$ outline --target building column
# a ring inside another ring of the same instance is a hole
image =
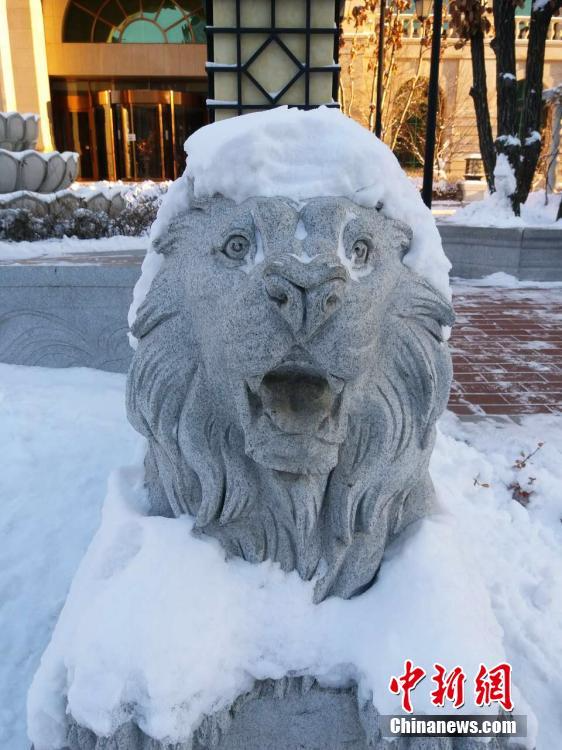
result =
[[[38,148],[47,151],[54,149],[49,115],[50,109],[50,92],[41,0],[0,0],[7,7],[7,23],[6,27],[9,38],[8,54],[11,54],[11,65],[15,102],[8,109],[15,109],[22,113],[37,113],[40,117],[40,128]]]
[[[10,38],[8,30],[8,24],[7,5],[6,0],[0,0],[0,111],[12,111],[16,109],[16,104],[15,89],[12,65]]]

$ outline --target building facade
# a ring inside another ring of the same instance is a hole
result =
[[[37,112],[41,117],[41,137],[39,148],[77,151],[80,155],[81,179],[163,179],[176,177],[184,167],[183,144],[188,135],[207,121],[207,98],[205,14],[203,0],[0,0],[0,111]],[[393,72],[385,87],[385,142],[394,147],[406,167],[419,168],[420,146],[415,133],[423,131],[423,111],[416,111],[407,119],[405,132],[397,139],[397,125],[413,87],[421,103],[430,60],[427,48],[420,56],[420,26],[411,11],[399,16],[401,41],[394,53]],[[464,175],[467,156],[479,149],[470,91],[471,66],[469,49],[456,49],[453,41],[444,48],[441,69],[441,95],[439,156],[449,177],[458,178]],[[358,0],[346,0],[342,28],[340,100],[344,111],[365,125],[372,125],[374,82],[373,55],[377,13],[357,28],[352,17]],[[562,19],[554,19],[548,35],[544,85],[551,88],[562,81]],[[519,10],[517,52],[518,79],[524,76],[527,18],[524,8]],[[491,109],[495,111],[494,54],[488,48],[487,59]]]
[[[400,33],[387,41],[383,103],[383,139],[392,148],[406,169],[413,171],[422,167],[427,85],[429,73],[430,50],[429,39],[424,39],[424,29],[406,0],[386,0],[392,16],[388,39],[398,28]],[[467,157],[480,155],[474,107],[470,94],[472,82],[472,65],[469,45],[460,48],[445,14],[444,22],[445,38],[443,42],[440,70],[440,100],[436,155],[448,180],[463,179],[467,168]],[[379,14],[378,8],[357,18],[358,0],[346,0],[340,51],[341,76],[340,99],[343,111],[367,127],[372,127],[374,120],[373,106],[376,100],[376,40]],[[547,39],[543,82],[545,90],[562,83],[562,17],[555,17],[550,25]],[[525,0],[523,6],[516,8],[516,69],[519,93],[523,93],[531,0]],[[493,36],[493,31],[486,41],[485,53],[489,103],[493,130],[496,117],[495,55],[489,43]],[[545,131],[548,138],[548,124],[545,120]]]
[[[206,122],[206,41],[203,3],[196,0],[35,0],[0,0],[1,57],[0,109],[37,112],[41,115],[41,147],[45,150],[53,149],[79,151],[82,179],[159,179],[176,177],[184,166],[183,143],[189,134]]]

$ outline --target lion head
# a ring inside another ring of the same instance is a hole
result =
[[[413,235],[407,225],[384,215],[382,208],[365,208],[343,198],[316,198],[301,204],[282,198],[251,198],[239,204],[219,195],[202,200],[191,197],[189,208],[177,215],[156,249],[165,258],[131,329],[139,341],[128,379],[128,416],[134,427],[149,439],[146,474],[153,513],[195,516],[195,531],[217,537],[228,553],[254,562],[270,559],[308,579],[317,576],[316,600],[332,595],[351,598],[373,583],[387,540],[426,512],[433,493],[427,467],[434,440],[434,423],[446,406],[452,374],[450,358],[441,330],[454,319],[449,301],[401,262]]]

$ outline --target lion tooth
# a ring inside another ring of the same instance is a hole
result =
[[[339,395],[343,391],[345,384],[345,380],[331,374],[328,374],[327,379],[329,383],[330,387],[335,393]]]
[[[246,379],[247,384],[250,389],[254,394],[258,393],[262,380],[262,376],[254,376]]]

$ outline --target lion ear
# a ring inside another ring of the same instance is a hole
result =
[[[442,338],[441,327],[452,326],[455,320],[455,315],[451,303],[428,281],[414,271],[404,266],[402,276],[393,296],[393,307],[394,313],[405,319],[422,326],[437,339]]]
[[[179,247],[185,247],[186,243],[186,237],[189,237],[192,231],[189,219],[191,214],[189,209],[184,209],[172,217],[168,224],[155,239],[152,240],[152,250],[160,255],[169,256]]]
[[[410,247],[413,236],[413,232],[410,226],[404,222],[396,219],[390,219],[388,225],[388,231],[390,235],[389,240],[389,246],[398,248],[400,256],[403,257]]]
[[[145,336],[162,323],[175,317],[178,313],[178,307],[167,280],[163,280],[159,281],[155,279],[145,299],[138,309],[135,321],[131,327],[131,333],[139,340]]]

